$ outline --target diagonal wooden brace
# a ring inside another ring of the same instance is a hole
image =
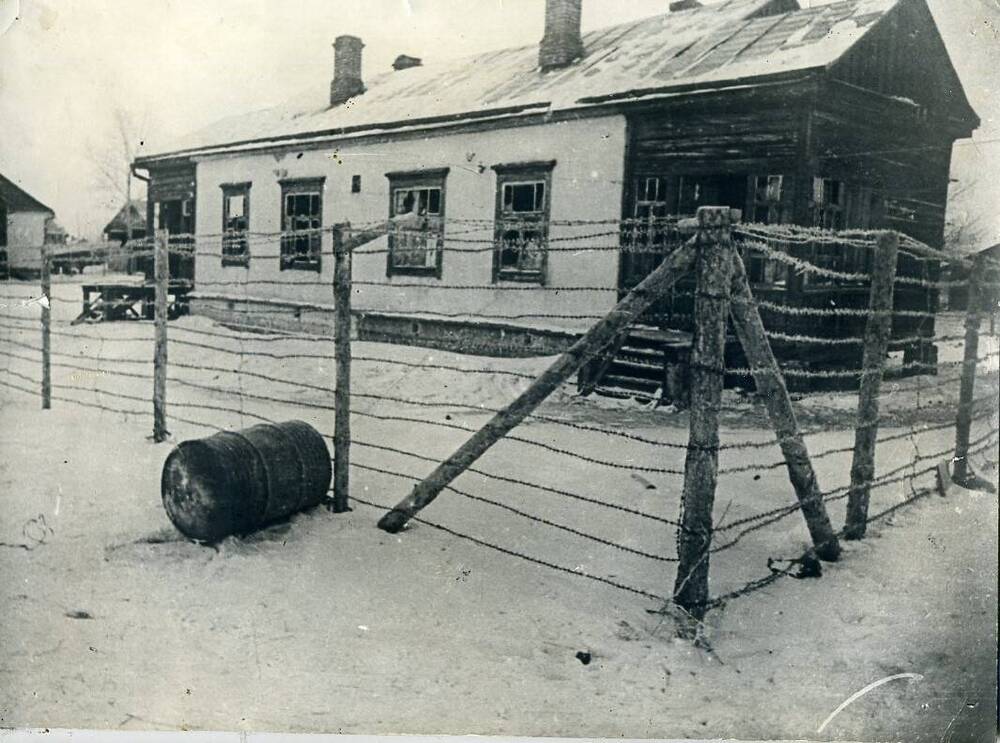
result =
[[[425,479],[414,487],[413,491],[379,521],[378,527],[393,534],[399,532],[412,517],[434,500],[438,494],[488,450],[534,411],[549,395],[570,378],[591,358],[611,343],[626,327],[637,319],[660,296],[692,269],[695,255],[694,238],[666,257],[663,263],[623,298],[618,305],[567,350],[514,401],[498,413]]]
[[[341,248],[347,253],[388,233],[392,228],[392,222],[383,222],[368,228],[353,230],[349,222],[336,226],[335,231]]]
[[[785,383],[765,332],[764,326],[752,294],[741,257],[735,253],[730,309],[735,330],[749,363],[758,393],[763,397],[770,420],[786,462],[789,475],[812,539],[816,556],[827,561],[836,561],[840,555],[840,545],[826,510],[805,442],[799,430]]]

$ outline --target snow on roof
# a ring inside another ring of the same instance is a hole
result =
[[[381,74],[366,82],[368,91],[338,106],[329,107],[329,79],[316,80],[315,87],[283,105],[249,114],[227,118],[177,142],[156,154],[180,154],[239,144],[318,134],[355,133],[425,123],[429,120],[565,110],[583,107],[603,98],[636,98],[681,87],[688,88],[827,67],[835,62],[901,0],[850,0],[782,13],[769,12],[774,0],[728,0],[681,12],[673,12],[584,34],[585,56],[568,67],[543,73],[537,68],[538,45],[501,50],[461,59],[425,62],[423,66]]]

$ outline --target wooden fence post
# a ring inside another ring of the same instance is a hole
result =
[[[42,296],[41,300],[42,360],[42,376],[41,385],[42,409],[47,410],[51,408],[51,271],[51,248],[47,245],[43,245],[41,249],[41,258],[40,279]]]
[[[169,277],[169,233],[165,230],[157,230],[155,235],[154,260],[155,293],[154,316],[155,331],[153,405],[154,418],[153,441],[159,443],[165,441],[169,435],[167,428],[166,405],[167,370],[167,333]]]
[[[690,270],[694,260],[693,240],[677,249],[656,269],[631,291],[604,317],[566,351],[516,399],[497,414],[439,466],[378,522],[378,527],[393,534],[400,531],[412,517],[436,498],[438,494],[491,447],[525,419],[555,390],[579,370],[584,363],[610,344],[627,326],[633,322],[660,296]]]
[[[694,620],[700,621],[706,613],[708,600],[709,555],[713,529],[713,511],[718,471],[719,426],[718,421],[724,378],[726,334],[731,276],[733,266],[729,208],[702,207],[698,209],[699,230],[697,256],[693,343],[691,353],[691,400],[688,448],[686,457],[680,521],[677,536],[678,565],[673,595],[674,602]],[[682,634],[692,637],[697,628],[696,623],[683,625]]]
[[[334,473],[334,492],[331,510],[335,513],[343,513],[351,510],[349,506],[349,477],[351,438],[350,423],[351,387],[351,337],[352,251],[350,245],[345,244],[343,226],[334,227],[332,234],[335,257],[334,277],[335,328],[336,383],[335,392]]]
[[[875,473],[875,453],[878,430],[879,396],[892,324],[892,317],[899,237],[896,232],[886,232],[879,237],[875,252],[871,282],[869,312],[864,337],[864,345],[855,442],[851,472],[851,483],[848,498],[845,538],[852,540],[862,539],[866,533],[870,494],[870,485]]]
[[[748,282],[743,261],[737,252],[733,251],[734,266],[730,309],[735,330],[747,358],[758,394],[763,398],[771,424],[783,454],[791,482],[797,497],[811,537],[816,555],[825,561],[836,561],[840,555],[840,545],[827,512],[805,442],[800,432],[784,379],[766,335],[764,326]]]
[[[964,357],[960,388],[960,396],[956,424],[956,439],[954,459],[954,470],[952,479],[955,483],[964,487],[974,483],[975,477],[969,468],[968,457],[973,410],[974,388],[977,369],[979,332],[981,319],[982,276],[985,266],[982,256],[977,256],[973,263],[969,278],[967,311],[965,321]]]

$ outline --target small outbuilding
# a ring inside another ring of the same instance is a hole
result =
[[[37,274],[41,267],[41,251],[43,244],[55,242],[61,228],[56,225],[54,211],[27,192],[10,179],[0,173],[0,275],[25,276]],[[65,231],[61,231],[62,241],[65,242]]]
[[[980,308],[994,318],[1000,307],[1000,254],[1000,243],[990,247],[964,255],[965,262],[952,264],[948,268],[947,276],[950,284],[948,299],[948,308],[953,311],[967,311],[969,302],[969,280],[972,275],[972,266],[979,265],[982,269],[979,277],[981,287]]]
[[[142,199],[132,199],[118,211],[118,212],[104,228],[102,233],[104,241],[117,243],[122,246],[130,239],[141,239],[146,236],[147,220],[147,202]]]

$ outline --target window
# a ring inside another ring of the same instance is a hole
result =
[[[665,237],[668,231],[672,231],[672,225],[668,226],[666,221],[668,184],[665,178],[657,177],[642,177],[635,182],[636,194],[633,223],[630,231],[628,244],[631,252],[650,252],[662,255]]]
[[[871,187],[860,187],[853,193],[848,193],[848,185],[836,179],[816,177],[813,181],[812,206],[814,226],[835,230],[839,230],[858,225],[866,227],[881,219],[880,209],[881,195]],[[869,274],[871,269],[871,251],[864,247],[834,242],[817,242],[806,258],[821,268],[840,273],[853,274]],[[860,281],[811,274],[805,274],[804,285],[844,285],[856,284]]]
[[[550,203],[551,172],[555,161],[536,163],[527,163],[493,166],[498,175],[494,261],[494,281],[503,280],[536,282],[544,283],[546,269]]]
[[[845,227],[844,209],[845,203],[845,191],[844,184],[840,181],[827,178],[816,177],[813,181],[812,207],[813,211],[813,226],[836,230]]]
[[[745,257],[747,277],[751,284],[758,286],[784,287],[787,283],[787,265],[777,260],[766,257],[762,252],[750,249]]]
[[[322,206],[323,178],[282,182],[282,235],[280,269],[286,270],[290,269],[320,271],[321,266],[322,224]]]
[[[222,266],[245,266],[249,264],[248,230],[249,226],[249,201],[250,183],[226,184],[222,185],[223,197],[222,222]]]
[[[747,175],[738,173],[715,173],[717,174],[680,175],[678,181],[677,215],[694,216],[698,208],[704,206],[727,206],[746,211],[749,185]]]
[[[876,229],[882,226],[885,220],[885,200],[879,190],[873,186],[861,186],[858,193],[856,222],[858,227],[865,230]]]
[[[781,224],[784,220],[784,212],[783,208],[787,184],[784,175],[756,175],[750,177],[749,221],[764,224]],[[744,255],[748,280],[753,285],[763,287],[783,287],[787,285],[787,266],[780,261],[768,258],[758,250],[750,249]]]
[[[662,204],[665,200],[666,186],[660,177],[645,177],[639,181],[639,192],[637,201],[641,204]]]
[[[780,175],[753,176],[753,198],[751,206],[752,210],[749,221],[766,224],[778,224],[782,222],[782,209],[784,193],[784,177]]]
[[[870,274],[872,265],[872,252],[868,247],[834,243],[819,243],[813,248],[811,260],[818,267],[839,273],[854,274]],[[832,284],[845,285],[864,283],[857,280],[846,280],[838,277],[810,274],[806,274],[806,284],[811,285],[828,285]]]
[[[389,247],[387,267],[387,275],[430,275],[440,278],[442,270],[442,256],[445,208],[445,185],[448,169],[386,174],[390,181],[390,195],[389,214],[392,227],[389,234]]]

